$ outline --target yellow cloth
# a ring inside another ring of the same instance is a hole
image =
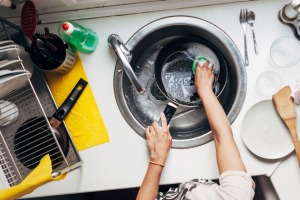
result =
[[[92,92],[91,88],[88,84],[69,114],[68,114],[64,120],[73,139],[76,146],[79,151],[104,143],[109,141],[109,136],[97,105]],[[78,53],[76,53],[76,62],[72,70],[65,74],[44,73],[45,77],[56,102],[59,107],[67,97],[80,78],[82,78],[87,81],[88,80]]]
[[[34,191],[36,188],[50,181],[56,180],[60,180],[66,177],[66,174],[61,175],[53,179],[51,175],[52,171],[52,165],[51,160],[49,155],[47,153],[41,160],[38,166],[18,185],[0,191],[0,200],[11,200],[19,198]]]

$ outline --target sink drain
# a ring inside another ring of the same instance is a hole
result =
[[[160,90],[158,87],[156,82],[154,76],[148,81],[146,89],[148,97],[152,102],[160,105],[165,104],[165,101],[167,101],[167,99],[164,95]],[[162,101],[164,102],[161,102]]]

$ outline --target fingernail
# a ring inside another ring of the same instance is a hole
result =
[[[200,67],[204,67],[203,66],[206,62],[206,60],[202,60],[198,61],[198,62],[200,66]]]

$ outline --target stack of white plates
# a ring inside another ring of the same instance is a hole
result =
[[[12,92],[21,88],[27,84],[28,80],[31,76],[31,74],[29,71],[25,70],[1,70],[0,68],[0,99],[4,97],[8,94]]]
[[[28,71],[23,69],[20,65],[22,61],[19,57],[21,50],[18,45],[14,44],[14,42],[10,40],[5,40],[7,41],[0,41],[0,100],[8,94],[12,92],[25,86],[32,74]]]
[[[12,124],[16,120],[18,116],[18,110],[17,106],[13,102],[5,100],[5,97],[9,94],[23,87],[28,83],[28,79],[30,79],[32,74],[28,71],[24,69],[21,65],[22,61],[19,56],[21,52],[20,47],[10,40],[0,41],[0,126],[4,126]]]
[[[7,59],[16,59],[19,55],[21,51],[19,47],[12,42],[14,41],[8,40],[4,41],[0,41],[0,60]]]

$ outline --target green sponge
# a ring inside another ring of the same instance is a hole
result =
[[[199,57],[195,59],[193,63],[192,70],[195,75],[197,63],[200,61],[204,61],[208,60],[204,57]]]

